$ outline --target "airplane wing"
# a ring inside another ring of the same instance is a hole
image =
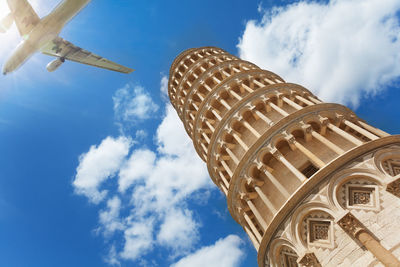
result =
[[[34,26],[38,24],[40,21],[40,19],[31,6],[28,2],[27,0],[7,0],[8,5],[10,9],[16,24],[21,36],[24,36],[30,33]]]
[[[48,55],[61,58],[68,60],[93,66],[110,70],[125,73],[131,73],[134,69],[129,68],[108,60],[102,57],[76,46],[69,42],[57,36],[52,42],[50,42],[44,47],[41,50],[42,53]]]

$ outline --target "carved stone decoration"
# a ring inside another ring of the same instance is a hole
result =
[[[302,236],[304,241],[306,245],[310,247],[327,248],[332,249],[334,246],[334,237],[333,218],[328,214],[324,212],[320,211],[314,211],[309,214],[303,219],[302,228]]]
[[[386,188],[386,191],[398,197],[400,197],[400,178],[388,184]]]
[[[285,255],[285,265],[289,267],[295,267],[295,266],[297,267],[298,266],[296,260],[297,262],[297,257],[290,255]]]
[[[330,222],[312,222],[311,220],[310,225],[311,223],[310,231],[311,231],[310,235],[312,239],[311,238],[312,241],[323,240],[328,240],[329,238],[329,234]]]
[[[360,209],[378,211],[380,210],[379,187],[375,183],[363,178],[356,178],[358,179],[353,179],[345,183],[338,192],[338,199],[340,203],[344,209]]]
[[[355,238],[358,232],[365,229],[364,228],[364,227],[356,217],[349,212],[338,221],[338,225],[347,233],[354,238]]]
[[[385,171],[392,176],[396,176],[400,174],[400,159],[388,159],[390,160],[385,160],[382,165]]]
[[[372,235],[369,232],[356,217],[349,212],[338,221],[338,223],[346,233],[347,233],[352,237],[357,240],[369,251],[385,266],[400,266],[400,261],[388,250]]]
[[[286,267],[297,267],[298,265],[297,263],[298,257],[295,251],[294,251],[290,248],[286,246],[283,246],[280,253],[281,259],[281,266]]]
[[[353,194],[353,203],[359,205],[366,205],[370,203],[371,201],[371,193],[369,192],[358,191],[354,191]]]
[[[321,267],[321,265],[314,253],[308,253],[304,255],[298,262],[301,266],[306,267]]]

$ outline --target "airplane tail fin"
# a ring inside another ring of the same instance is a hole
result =
[[[10,10],[13,15],[12,16],[15,21],[17,27],[19,31],[21,36],[25,36],[25,35],[29,34],[36,24],[37,25],[40,21],[40,19],[29,3],[28,0],[7,0],[8,5]]]
[[[14,21],[14,19],[12,13],[10,13],[0,21],[0,33],[4,33],[9,30],[9,29],[12,25]]]

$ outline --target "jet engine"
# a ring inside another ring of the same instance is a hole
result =
[[[59,68],[65,61],[65,59],[63,58],[58,58],[54,60],[47,64],[46,69],[50,72],[52,72]]]
[[[10,28],[13,23],[14,19],[12,13],[10,13],[0,21],[0,33],[4,33]]]

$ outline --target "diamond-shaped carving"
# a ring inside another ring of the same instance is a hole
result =
[[[303,267],[321,267],[321,265],[316,257],[314,253],[308,253],[304,255],[303,258],[300,259],[299,262]]]
[[[386,190],[390,193],[391,193],[396,196],[399,197],[400,197],[400,179],[398,179],[388,184]]]

